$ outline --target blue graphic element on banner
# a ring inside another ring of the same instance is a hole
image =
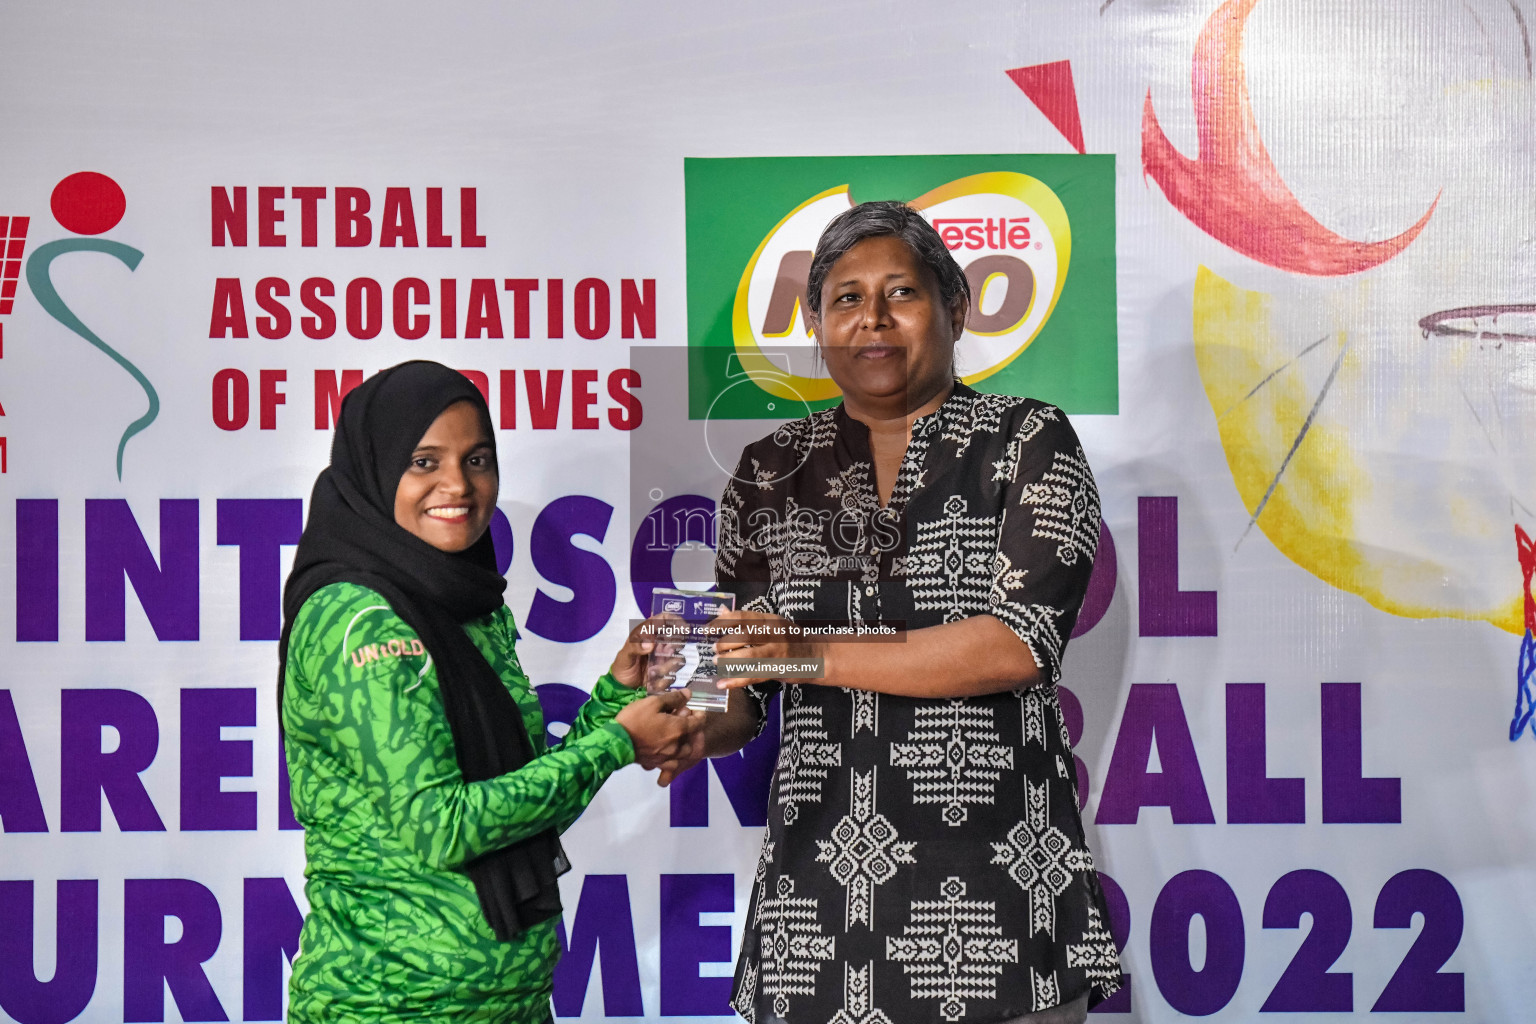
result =
[[[1517,672],[1517,687],[1515,707],[1509,734],[1510,742],[1517,741],[1529,723],[1532,737],[1536,740],[1536,724],[1531,724],[1532,717],[1536,712],[1536,694],[1533,690],[1533,683],[1536,679],[1536,642],[1530,629],[1526,630],[1520,651]]]
[[[26,270],[28,285],[42,307],[53,318],[106,354],[126,370],[145,391],[148,401],[148,408],[145,414],[128,425],[119,441],[116,460],[117,477],[121,482],[124,449],[129,438],[149,426],[159,414],[159,400],[155,388],[138,368],[89,329],[59,296],[51,281],[51,265],[54,259],[67,253],[84,251],[104,253],[121,260],[132,272],[143,258],[141,251],[122,243],[105,239],[69,238],[47,243],[37,248],[27,262]]]

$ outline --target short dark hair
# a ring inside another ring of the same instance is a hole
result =
[[[860,242],[872,237],[893,236],[902,240],[919,260],[934,274],[946,309],[953,309],[956,302],[962,299],[968,306],[971,300],[970,283],[936,230],[919,212],[902,201],[872,201],[859,204],[840,214],[829,223],[818,240],[808,275],[806,295],[809,315],[818,322],[821,316],[822,290],[827,276],[835,262]]]

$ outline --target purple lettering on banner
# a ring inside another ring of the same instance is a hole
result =
[[[1352,929],[1352,911],[1346,891],[1336,879],[1320,870],[1302,869],[1287,873],[1272,886],[1264,904],[1262,924],[1265,929],[1300,927],[1303,915],[1310,916],[1310,930],[1262,1006],[1260,1012],[1351,1012],[1353,1008],[1353,974],[1330,970],[1347,947]]]
[[[199,560],[198,501],[194,499],[164,499],[160,501],[160,560],[157,564],[125,499],[88,499],[85,504],[85,590],[86,636],[87,641],[119,641],[125,639],[126,579],[131,582],[157,638],[162,641],[198,640],[199,634]]]
[[[278,830],[302,830],[302,826],[296,819],[293,812],[291,796],[291,787],[286,758],[285,743],[280,733],[277,763],[278,783]]]
[[[535,519],[530,536],[530,556],[535,568],[546,581],[569,588],[574,593],[571,601],[560,601],[539,590],[535,594],[525,623],[529,630],[542,638],[572,644],[588,639],[601,630],[611,616],[616,603],[617,585],[611,569],[601,555],[576,547],[571,540],[581,534],[601,542],[605,537],[614,507],[586,495],[568,495],[549,503]]]
[[[1423,869],[1409,869],[1392,876],[1380,891],[1374,910],[1373,923],[1374,928],[1411,928],[1415,917],[1422,916],[1422,928],[1372,1008],[1372,1012],[1463,1012],[1465,1008],[1465,981],[1463,972],[1440,972],[1459,946],[1464,926],[1464,910],[1454,885],[1438,873]]]
[[[1245,938],[1241,906],[1229,885],[1220,876],[1205,870],[1189,870],[1174,876],[1164,885],[1154,905],[1149,930],[1150,961],[1156,983],[1165,1000],[1178,1012],[1192,1016],[1207,1016],[1228,1005],[1241,980],[1245,955]],[[1198,971],[1190,963],[1189,928],[1193,916],[1202,917],[1206,936],[1204,963]]]
[[[1084,725],[1084,716],[1080,701],[1072,691],[1064,685],[1058,684],[1057,689],[1058,702],[1062,712],[1063,722],[1068,734],[1068,742],[1074,747],[1081,741]],[[1090,794],[1091,781],[1086,765],[1080,757],[1073,752],[1078,807],[1080,811],[1085,808]]]
[[[1102,790],[1095,820],[1097,824],[1136,824],[1140,807],[1167,806],[1175,824],[1213,824],[1215,820],[1178,690],[1174,684],[1132,684]],[[1155,737],[1161,772],[1147,771]]]
[[[303,917],[285,879],[280,878],[245,878],[243,888],[243,1020],[248,1021],[279,1021],[283,1017],[284,967],[298,952]]]
[[[1097,549],[1086,593],[1071,635],[1074,638],[1084,635],[1097,625],[1106,613],[1112,600],[1117,582],[1118,568],[1116,551],[1112,535],[1106,522],[1101,520]]]
[[[165,831],[164,825],[139,776],[154,760],[158,746],[158,725],[152,705],[138,693],[117,689],[66,689],[61,692],[61,830],[65,832],[99,832],[101,828],[101,798],[104,794],[121,831]],[[102,727],[111,725],[119,735],[118,747],[109,753],[102,750]]]
[[[1401,823],[1401,780],[1395,777],[1369,778],[1363,776],[1361,683],[1323,683],[1321,692],[1322,818],[1325,823]]]
[[[59,538],[58,501],[53,499],[17,499],[16,506],[16,637],[18,642],[50,642],[59,640]]]
[[[580,688],[564,683],[539,684],[534,688],[540,704],[544,719],[546,744],[552,749],[561,743],[564,734],[558,735],[551,730],[551,726],[558,723],[568,727],[575,722],[589,694]]]
[[[556,924],[562,954],[554,971],[553,1009],[557,1016],[579,1016],[582,1012],[594,961],[601,963],[604,1016],[640,1016],[644,1014],[631,906],[626,875],[586,875],[572,924],[569,943],[563,919]]]
[[[1264,683],[1231,683],[1226,685],[1227,823],[1274,823],[1299,824],[1305,822],[1305,780],[1300,778],[1268,778],[1267,773],[1267,737]]]
[[[202,965],[216,953],[221,939],[222,923],[219,905],[213,893],[203,885],[187,879],[129,879],[124,882],[123,985],[124,1022],[156,1022],[165,1020],[164,994],[167,986],[184,1021],[228,1021]],[[165,921],[173,916],[181,923],[181,937],[174,942],[165,942]]]
[[[734,877],[729,874],[662,874],[660,880],[660,1015],[665,1016],[730,1016],[733,1012],[728,1004],[733,983],[730,977],[700,977],[699,964],[731,961],[735,955],[731,945],[731,928],[726,925],[700,925],[699,914],[707,912],[734,912]]]
[[[488,528],[492,538],[494,555],[498,573],[505,576],[511,565],[514,553],[514,538],[510,523],[506,515],[500,508],[495,508]]]
[[[52,979],[42,983],[35,976],[34,923],[34,883],[30,880],[0,882],[0,1009],[20,1024],[64,1024],[77,1018],[85,1009],[95,990],[98,967],[98,884],[96,880],[60,880],[56,887],[55,967]]]
[[[1131,932],[1131,916],[1128,900],[1123,890],[1113,878],[1102,872],[1096,872],[1104,894],[1110,934],[1118,952],[1123,954]],[[1132,977],[1127,973],[1121,973],[1120,988],[1110,997],[1090,1011],[1094,1013],[1132,1013]]]
[[[779,756],[781,726],[778,706],[779,695],[775,694],[769,706],[762,732],[738,752],[710,759],[684,771],[669,788],[670,827],[704,827],[709,825],[708,772],[712,767],[730,802],[740,826],[760,828],[767,824],[768,804],[773,773]]]
[[[1138,498],[1139,632],[1140,636],[1217,636],[1217,603],[1215,591],[1181,591],[1179,587],[1178,497],[1142,497]]]
[[[181,831],[251,830],[257,829],[257,796],[255,792],[221,792],[221,780],[226,777],[249,778],[253,772],[253,743],[248,740],[221,740],[221,726],[254,726],[256,722],[256,692],[254,688],[205,689],[190,688],[181,690],[180,761],[181,765],[180,826]]]
[[[218,499],[217,504],[217,544],[239,546],[240,640],[278,640],[281,632],[281,547],[297,544],[303,528],[303,505],[300,499]]]
[[[695,543],[715,548],[715,502],[707,497],[684,493],[660,502],[642,520],[631,547],[630,576],[633,596],[642,615],[650,615],[652,596],[655,589],[677,587],[672,572],[672,560],[679,547],[686,543]]]
[[[48,832],[48,827],[10,690],[0,690],[0,825],[5,833]]]

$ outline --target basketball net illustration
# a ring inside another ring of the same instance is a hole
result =
[[[1528,727],[1536,740],[1536,598],[1531,587],[1536,573],[1536,544],[1523,524],[1536,523],[1536,304],[1461,307],[1430,314],[1418,322],[1424,338],[1452,344],[1459,364],[1461,388],[1469,410],[1477,420],[1498,464],[1501,482],[1508,489],[1522,583],[1524,634],[1518,659],[1515,707],[1510,726],[1510,741],[1517,740]]]

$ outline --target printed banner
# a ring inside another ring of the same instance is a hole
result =
[[[721,489],[744,446],[839,398],[807,332],[805,279],[819,230],[852,202],[901,198],[922,209],[964,270],[976,295],[956,369],[978,391],[1040,397],[1069,414],[1099,485],[1104,517],[1089,595],[1064,658],[1060,693],[1086,831],[1126,978],[1090,1020],[1525,1019],[1536,946],[1536,544],[1536,280],[1530,0],[1434,0],[1377,8],[1277,0],[1124,0],[1056,5],[895,3],[875,12],[788,0],[751,10],[598,6],[187,5],[139,3],[11,11],[0,146],[0,1022],[280,1020],[305,908],[303,837],[289,806],[274,693],[281,590],[343,395],[381,368],[422,356],[459,368],[488,398],[503,468],[492,533],[527,668],[557,742],[656,589],[710,587]],[[784,743],[776,711],[756,741],[661,788],[637,766],[618,771],[568,833],[555,1018],[726,1020],[735,959],[776,776],[789,780],[811,754]],[[961,996],[922,985],[861,992],[837,964],[816,962],[802,983],[845,995],[848,1021],[973,1020]],[[931,962],[935,977],[979,977],[958,942]],[[1032,923],[998,919],[1006,940]]]

